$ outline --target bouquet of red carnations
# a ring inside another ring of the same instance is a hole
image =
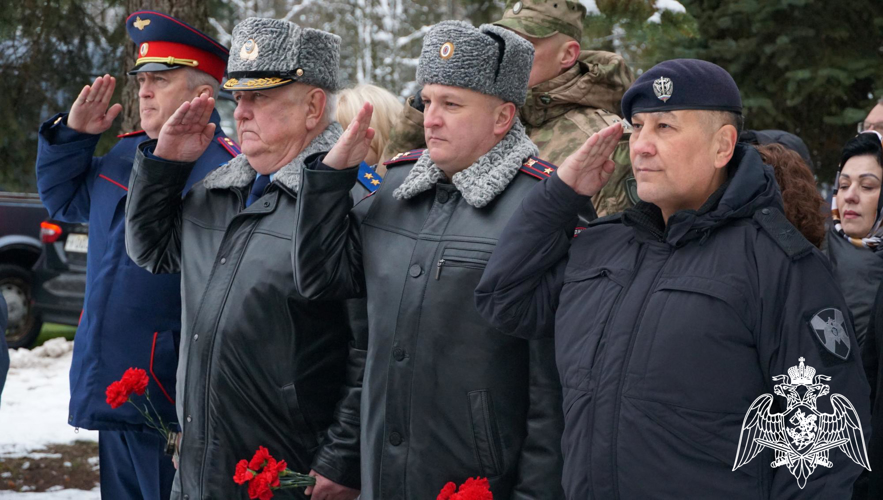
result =
[[[493,500],[493,495],[489,487],[489,482],[487,478],[477,478],[469,478],[460,486],[458,491],[456,484],[452,482],[447,483],[438,495],[436,500]]]
[[[315,485],[315,477],[295,472],[288,469],[285,460],[277,461],[264,446],[260,446],[250,461],[244,459],[238,462],[233,478],[236,483],[241,485],[248,482],[248,494],[250,499],[269,500],[274,496],[273,491],[292,488],[304,488]]]
[[[110,384],[106,390],[106,401],[114,410],[126,403],[131,403],[145,419],[147,426],[158,431],[166,441],[165,453],[173,456],[176,452],[176,444],[177,432],[171,430],[163,421],[151,400],[147,387],[149,380],[145,370],[137,368],[128,368],[121,379]],[[147,404],[142,407],[135,403],[132,398],[132,394],[145,397]],[[151,414],[152,409],[155,419]]]

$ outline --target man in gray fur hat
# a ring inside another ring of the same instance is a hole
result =
[[[213,100],[205,95],[182,105],[160,130],[158,141],[145,143],[137,152],[127,204],[126,243],[129,255],[139,265],[155,273],[182,272],[183,324],[178,380],[177,414],[184,431],[173,498],[243,498],[246,488],[232,482],[237,461],[251,458],[260,445],[294,471],[316,475],[316,487],[294,493],[299,498],[350,500],[359,494],[359,380],[364,351],[354,349],[365,336],[365,304],[339,300],[314,302],[300,295],[295,288],[292,248],[293,224],[302,205],[298,195],[304,161],[309,155],[330,149],[342,132],[326,107],[338,87],[339,36],[280,20],[248,18],[234,28],[226,88],[234,91],[239,138],[244,152],[196,184],[182,201],[179,193],[194,161],[211,140],[213,125],[207,121]],[[349,194],[359,200],[370,191],[357,183]]]
[[[477,29],[465,22],[447,21],[434,26],[425,36],[417,74],[426,106],[424,125],[428,149],[412,151],[386,163],[388,171],[379,191],[354,206],[349,193],[359,174],[357,167],[366,155],[373,132],[368,126],[372,108],[367,103],[329,154],[308,159],[298,197],[310,209],[299,212],[294,236],[297,289],[307,298],[329,300],[367,296],[369,325],[368,364],[365,371],[362,409],[362,500],[405,500],[435,498],[448,481],[458,484],[473,476],[487,477],[495,499],[560,499],[562,412],[553,341],[519,341],[498,333],[475,309],[472,294],[507,219],[539,178],[547,178],[555,168],[534,156],[537,152],[516,115],[525,98],[533,54],[531,43],[505,29],[485,24]]]

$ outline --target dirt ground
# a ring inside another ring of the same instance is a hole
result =
[[[0,457],[0,490],[29,491],[42,492],[51,489],[72,488],[86,490],[92,490],[99,482],[98,453],[98,443],[86,441],[77,441],[69,445],[52,445],[25,458]]]

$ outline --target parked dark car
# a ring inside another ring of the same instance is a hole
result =
[[[0,289],[8,307],[8,322],[5,334],[7,342],[11,348],[30,346],[39,333],[42,326],[42,321],[33,306],[33,273],[32,268],[40,256],[42,249],[40,237],[40,224],[49,216],[36,194],[0,192]]]
[[[88,225],[80,223],[69,223],[53,220],[48,220],[41,223],[41,237],[44,251],[34,267],[34,305],[37,315],[45,322],[57,323],[74,326],[78,325],[84,301],[86,285],[86,261],[88,242]]]

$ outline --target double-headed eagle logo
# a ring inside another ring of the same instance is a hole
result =
[[[774,393],[787,399],[787,409],[780,413],[770,413],[774,395],[764,394],[755,400],[747,412],[743,423],[733,471],[748,463],[765,448],[772,448],[776,456],[770,467],[786,466],[795,477],[801,490],[805,487],[808,478],[819,465],[830,468],[834,465],[828,458],[830,449],[838,448],[854,462],[870,471],[870,467],[860,420],[854,407],[847,398],[839,394],[833,394],[830,398],[834,413],[820,413],[816,407],[817,398],[829,394],[830,386],[820,382],[832,380],[826,375],[817,375],[813,367],[804,365],[805,358],[800,357],[798,366],[791,367],[786,375],[773,376],[774,381],[781,382],[774,387]]]

